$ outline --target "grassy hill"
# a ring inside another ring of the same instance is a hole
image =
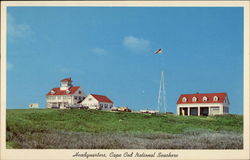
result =
[[[231,115],[204,117],[167,115],[153,115],[137,113],[114,112],[110,112],[91,110],[64,110],[42,109],[25,109],[21,110],[7,110],[6,120],[7,122],[7,144],[9,148],[177,148],[224,148],[243,148],[242,134],[243,130],[243,116],[237,115]],[[198,138],[201,138],[199,143],[191,145],[192,139],[197,141]]]

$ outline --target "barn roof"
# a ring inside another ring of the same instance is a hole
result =
[[[107,97],[103,95],[90,94],[98,101],[101,102],[113,103],[113,101],[112,101]]]
[[[183,104],[200,103],[223,103],[226,97],[227,97],[227,93],[197,93],[195,94],[182,94],[179,98],[177,102],[177,104]],[[216,102],[214,99],[215,96],[219,97],[218,98],[218,99]],[[207,97],[207,101],[203,101],[203,97]],[[198,99],[195,101],[193,101],[192,98],[195,97]],[[184,96],[186,98],[186,102],[183,101]]]
[[[70,86],[69,91],[67,94],[67,90],[60,90],[60,88],[55,88],[51,89],[49,93],[45,94],[48,96],[53,95],[71,95],[75,93],[80,87],[81,86],[73,86],[75,87],[71,87]],[[54,93],[55,94],[52,93],[53,91]]]

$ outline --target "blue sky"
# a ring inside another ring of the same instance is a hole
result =
[[[165,72],[167,102],[168,106],[167,111],[176,113],[176,102],[180,94],[197,93],[227,92],[231,103],[230,113],[243,114],[243,8],[237,7],[129,7],[8,7],[7,42],[7,108],[27,108],[29,103],[39,103],[41,107],[45,107],[45,95],[51,88],[60,86],[60,80],[67,77],[72,77],[74,86],[80,85],[86,94],[92,93],[106,95],[114,101],[116,106],[128,106],[134,110],[145,109],[156,109],[161,70]],[[153,51],[163,47],[164,53],[154,56]]]

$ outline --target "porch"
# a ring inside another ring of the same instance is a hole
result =
[[[206,106],[202,107],[179,107],[179,111],[178,114],[184,116],[208,116],[218,114],[220,114],[220,110],[219,106],[217,107],[213,107]]]

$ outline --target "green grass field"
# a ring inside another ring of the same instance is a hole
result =
[[[64,110],[42,109],[24,109],[22,110],[7,110],[6,120],[7,122],[7,148],[101,148],[134,148],[177,149],[204,149],[208,148],[231,149],[241,149],[243,146],[243,116],[239,115],[231,115],[204,117],[167,115],[153,115],[137,113],[114,112],[110,112],[91,110]]]

